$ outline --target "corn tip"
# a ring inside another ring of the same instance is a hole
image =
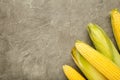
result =
[[[114,9],[109,13],[112,15],[118,13],[120,11],[116,8]]]
[[[95,26],[93,25],[95,24],[89,23],[87,29],[88,32],[91,33],[91,27]]]
[[[93,26],[94,24],[93,23],[89,23],[88,26]]]
[[[90,33],[96,30],[97,29],[98,31],[99,26],[97,24],[89,23],[87,29],[88,33]]]
[[[81,43],[83,41],[77,40],[76,39],[75,43]]]
[[[68,65],[64,64],[66,65],[63,65],[63,70],[65,70]]]

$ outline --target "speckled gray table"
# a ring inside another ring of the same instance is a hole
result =
[[[120,1],[118,0],[0,0],[0,80],[67,80],[62,70],[62,65],[65,64],[71,65],[73,67],[78,70],[72,59],[70,54],[71,50],[71,49],[74,45],[75,40],[79,39],[87,43],[91,44],[90,40],[87,33],[86,28],[88,23],[91,22],[95,23],[101,26],[108,34],[114,43],[115,43],[112,32],[111,28],[110,19],[109,15],[111,10],[114,8],[119,8],[120,10]]]

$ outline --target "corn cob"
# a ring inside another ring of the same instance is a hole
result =
[[[80,70],[81,70],[88,80],[107,80],[104,76],[91,65],[85,58],[81,55],[80,54],[76,49],[75,46],[72,50],[72,57],[75,63],[76,63]]]
[[[115,9],[111,11],[111,22],[113,31],[117,44],[119,48],[120,51],[120,14],[118,10],[116,9]]]
[[[120,67],[120,57],[119,53],[110,39],[107,35],[103,30],[103,29],[98,26],[98,25],[90,23],[89,25],[88,23],[88,29],[87,27],[89,35],[92,41],[95,46],[96,50],[97,50],[104,55],[110,59],[114,62]]]
[[[63,70],[65,74],[69,80],[85,80],[85,78],[74,69],[71,67],[67,65],[64,65],[63,68]]]
[[[120,80],[120,68],[116,65],[109,59],[94,49],[88,45],[80,41],[76,41],[75,46],[76,48],[83,57],[92,65],[100,72],[108,79],[111,80]]]

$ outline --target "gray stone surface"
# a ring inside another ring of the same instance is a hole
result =
[[[71,49],[74,45],[75,40],[79,39],[87,43],[91,44],[91,43],[86,30],[86,25],[90,22],[95,23],[99,25],[105,30],[112,40],[115,43],[111,28],[110,19],[109,15],[111,10],[114,8],[119,8],[120,10],[120,1],[118,0],[0,0],[0,80],[67,80],[62,70],[62,65],[66,64],[70,65],[76,69],[78,70],[70,55]]]

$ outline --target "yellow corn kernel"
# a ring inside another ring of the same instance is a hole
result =
[[[63,68],[63,70],[65,74],[69,80],[85,80],[85,78],[74,69],[71,67],[67,65],[64,65]]]
[[[88,26],[87,30],[88,30],[89,35],[92,41],[95,46],[96,50],[97,50],[105,56],[112,60],[112,61],[120,67],[120,57],[119,53],[115,47],[113,43],[108,36],[104,31],[102,28],[95,24],[89,23]]]
[[[83,56],[79,53],[75,47],[72,49],[71,55],[72,53],[72,57],[74,61],[82,72],[88,80],[109,80],[104,76],[97,70],[96,69],[96,68],[91,65]]]
[[[115,9],[111,11],[111,22],[113,31],[117,44],[119,48],[120,51],[120,14],[118,10],[116,9]]]
[[[88,45],[80,41],[76,41],[75,46],[76,48],[83,57],[92,65],[100,72],[108,79],[111,80],[120,80],[120,68],[116,65],[109,59],[94,49]]]

